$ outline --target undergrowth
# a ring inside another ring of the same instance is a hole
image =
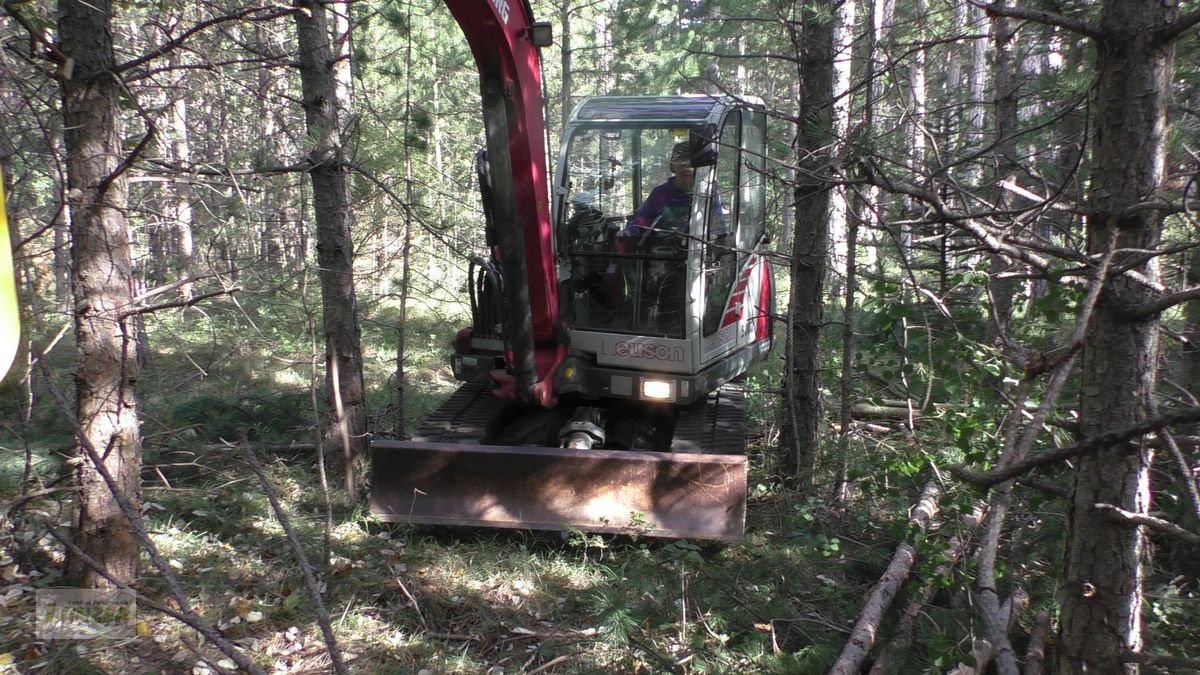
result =
[[[745,541],[725,545],[594,534],[418,527],[378,523],[337,496],[326,550],[325,507],[311,446],[314,429],[312,351],[304,329],[284,335],[266,329],[282,316],[295,325],[303,324],[303,306],[257,307],[253,331],[234,305],[211,308],[205,329],[191,324],[187,313],[157,319],[156,350],[143,373],[145,456],[143,511],[156,545],[180,577],[194,609],[246,649],[266,672],[329,672],[330,663],[298,565],[256,479],[230,441],[252,441],[318,575],[340,645],[354,673],[513,673],[823,673],[835,660],[867,595],[902,539],[917,547],[918,563],[878,637],[886,642],[907,603],[928,594],[915,618],[914,639],[897,672],[943,672],[970,659],[972,640],[982,632],[972,608],[973,565],[953,548],[971,549],[981,493],[946,481],[939,524],[928,533],[912,529],[907,513],[924,482],[944,479],[939,467],[961,460],[986,465],[997,452],[993,402],[974,394],[962,405],[934,410],[913,429],[900,425],[858,432],[851,440],[845,499],[832,499],[841,463],[832,433],[820,452],[822,471],[809,494],[796,494],[777,474],[779,431],[775,418],[782,378],[779,352],[748,378],[751,440],[750,500]],[[69,529],[71,515],[63,465],[72,437],[62,415],[47,403],[24,425],[10,424],[0,437],[0,500],[7,504],[0,527],[0,671],[79,673],[206,672],[201,658],[223,658],[189,628],[145,606],[139,608],[139,637],[114,643],[47,641],[37,638],[33,599],[36,590],[62,585],[63,550],[48,528]],[[1020,651],[1034,609],[1054,609],[1054,580],[1065,529],[1064,498],[1053,491],[1022,490],[1011,510],[1000,573],[1003,596],[1023,588],[1035,601],[1012,630]],[[1173,580],[1182,564],[1164,554],[1148,578],[1148,643],[1152,651],[1196,656],[1194,588]],[[445,317],[415,314],[409,320],[407,424],[420,419],[454,388],[445,371]],[[393,359],[384,347],[395,334],[383,313],[364,327],[370,337],[366,366],[372,416],[387,420]],[[169,602],[161,576],[145,560],[138,590],[156,602]],[[954,382],[965,391],[983,391],[991,371],[965,368]],[[864,349],[861,372],[893,367]],[[213,335],[234,332],[245,331],[236,345],[215,345]],[[9,421],[21,415],[11,398],[2,410]],[[867,401],[895,395],[861,391]],[[958,353],[929,352],[953,362]],[[1063,475],[1042,476],[1060,486]]]

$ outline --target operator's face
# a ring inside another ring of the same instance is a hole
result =
[[[686,160],[677,160],[672,163],[672,168],[675,174],[675,183],[678,188],[685,190],[691,190],[694,181],[695,171],[694,167]]]

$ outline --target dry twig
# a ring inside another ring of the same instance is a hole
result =
[[[242,442],[243,453],[252,470],[258,478],[275,515],[284,531],[286,539],[301,570],[306,588],[313,603],[316,617],[328,649],[334,670],[341,675],[345,675],[349,672],[346,668],[332,628],[329,615],[322,598],[321,592],[311,565],[291,525],[290,520],[279,501],[273,486],[265,474],[254,451],[248,443]]]

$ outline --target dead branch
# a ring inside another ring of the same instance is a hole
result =
[[[927,579],[921,586],[914,599],[907,604],[898,624],[896,632],[885,645],[872,665],[869,675],[898,675],[904,666],[904,656],[911,646],[914,624],[923,607],[929,604],[935,592],[935,586]],[[957,563],[962,555],[964,547],[961,539],[956,537],[951,539],[949,547],[943,556],[947,561],[936,570],[937,575],[948,574],[948,566]]]
[[[1030,477],[1026,477],[1018,480],[1022,484],[1035,489],[1050,497],[1054,497],[1062,499],[1069,498],[1071,490],[1066,486],[1047,480]]]
[[[1015,653],[1008,636],[1011,625],[1011,610],[1007,611],[1002,607],[997,590],[995,563],[998,552],[1000,536],[1011,500],[1014,484],[1011,480],[1002,483],[992,495],[983,528],[984,533],[981,545],[977,553],[979,598],[977,608],[990,640],[990,655],[995,658],[997,671],[1002,675],[1018,675],[1019,671]],[[1021,461],[1029,451],[1054,406],[1073,367],[1074,355],[1069,355],[1055,365],[1041,404],[1022,432],[1022,417],[1015,414],[1010,417],[1004,428],[1004,448],[998,464],[1002,467]],[[1018,385],[1016,409],[1023,407],[1031,390],[1035,375],[1028,374]],[[1086,302],[1076,325],[1075,337],[1080,340],[1093,304]],[[1105,272],[1103,266],[1096,276],[1103,279]],[[1088,298],[1093,302],[1096,294],[1093,289]]]
[[[1169,673],[1186,672],[1200,672],[1200,660],[1180,657],[1147,654],[1135,652],[1127,652],[1122,659],[1125,663],[1134,663],[1159,668]]]
[[[1200,489],[1197,485],[1197,480],[1193,473],[1193,469],[1184,455],[1174,436],[1168,430],[1161,430],[1156,434],[1168,449],[1179,473],[1184,486],[1185,491],[1189,496],[1195,518],[1200,519]]]
[[[69,538],[48,522],[42,522],[49,534],[57,540],[74,555],[78,556],[81,561],[119,589],[133,592],[135,600],[140,606],[145,606],[177,620],[192,628],[211,641],[219,651],[239,662],[235,654],[241,654],[241,650],[226,638],[211,624],[205,621],[185,606],[179,611],[156,601],[139,592],[129,584],[113,576],[97,561],[82,550]],[[248,672],[258,675],[265,675],[265,672],[241,655],[240,659],[249,665],[238,664]]]
[[[1011,6],[998,2],[983,3],[978,0],[973,0],[972,4],[982,8],[990,15],[996,15],[1014,18],[1060,28],[1099,40],[1105,37],[1100,27],[1094,23],[1043,10],[1026,7],[1019,7]]]
[[[1093,507],[1115,522],[1133,525],[1144,526],[1174,537],[1194,546],[1200,546],[1200,536],[1166,520],[1143,514],[1139,514],[1128,511],[1111,504],[1097,503]]]
[[[1002,614],[1008,618],[1008,629],[1011,630],[1018,622],[1020,618],[1029,607],[1031,599],[1027,591],[1023,588],[1018,587],[1013,592],[1001,605]]]
[[[1200,405],[1177,410],[1150,418],[1131,426],[1103,433],[1067,447],[1054,450],[1009,466],[979,473],[961,465],[951,465],[946,468],[956,478],[981,487],[990,487],[1019,476],[1038,468],[1055,464],[1175,425],[1200,421]]]
[[[332,628],[329,615],[322,598],[321,592],[311,565],[291,525],[290,520],[279,501],[273,486],[265,474],[253,449],[248,443],[243,442],[241,446],[248,463],[260,482],[271,506],[273,512],[285,533],[286,539],[300,569],[311,601],[313,602],[317,620],[325,640],[334,670],[341,675],[347,675],[349,671],[346,668]]]
[[[860,672],[861,665],[874,645],[881,620],[893,601],[900,586],[907,578],[916,559],[916,549],[907,542],[901,542],[897,547],[888,568],[880,578],[863,608],[855,625],[840,655],[829,671],[829,675],[854,675]],[[913,523],[923,530],[928,528],[937,512],[941,489],[937,482],[931,481],[926,484],[910,517]]]
[[[205,300],[224,295],[230,295],[241,290],[236,287],[227,290],[221,290],[203,294],[184,300],[164,302],[156,305],[137,307],[120,314],[120,319],[124,320],[136,315],[152,313],[166,309],[183,308],[194,306]]]
[[[228,656],[242,669],[252,673],[265,673],[252,662],[241,649],[228,640],[214,627],[202,618],[191,608],[188,597],[174,572],[149,535],[148,530],[139,510],[135,508],[105,465],[102,457],[83,430],[72,408],[61,391],[53,383],[53,379],[46,364],[43,360],[40,365],[46,378],[47,385],[61,412],[71,424],[80,448],[92,464],[92,468],[100,475],[130,525],[131,529],[165,583],[171,596],[181,609],[176,617],[209,638],[220,651]],[[101,575],[112,581],[112,577],[105,572]]]
[[[854,418],[863,419],[895,419],[906,420],[912,417],[922,417],[921,413],[916,410],[920,404],[915,402],[912,407],[906,407],[883,405],[876,405],[864,403],[855,403],[850,408],[850,413]]]
[[[1157,317],[1171,307],[1200,299],[1200,287],[1193,287],[1162,296],[1154,301],[1137,307],[1130,312],[1133,317],[1139,319],[1148,319]]]
[[[1037,613],[1031,634],[1027,652],[1025,668],[1022,675],[1041,675],[1045,654],[1045,642],[1050,623],[1050,613],[1044,609]]]

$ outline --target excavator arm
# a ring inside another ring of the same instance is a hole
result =
[[[492,372],[497,396],[550,408],[555,404],[552,374],[566,352],[557,338],[558,302],[553,252],[553,235],[548,201],[547,170],[539,48],[550,44],[550,24],[534,22],[528,0],[446,0],[446,4],[462,29],[473,53],[479,71],[490,178],[493,237],[505,285],[504,304],[505,369]]]

